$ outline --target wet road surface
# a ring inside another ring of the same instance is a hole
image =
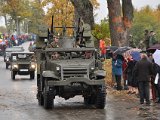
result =
[[[95,109],[95,108],[91,106],[89,107],[84,106],[83,102],[83,98],[80,96],[75,97],[66,101],[67,100],[61,99],[63,98],[56,97],[55,102],[55,108],[52,110],[46,110],[41,106],[38,105],[38,102],[36,98],[36,77],[33,81],[29,79],[29,75],[27,76],[16,76],[16,80],[11,80],[11,76],[10,71],[5,69],[5,64],[3,61],[3,57],[0,57],[0,120],[159,120],[160,118],[160,105],[158,104],[153,104],[150,106],[143,105],[143,106],[139,105],[139,103],[138,99],[134,96],[130,96],[126,95],[124,91],[123,91],[119,93],[111,89],[106,90],[108,93],[106,101],[106,106],[104,110],[99,109]],[[30,43],[24,43],[25,48],[27,49],[28,44]]]

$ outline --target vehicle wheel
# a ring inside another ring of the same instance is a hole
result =
[[[4,62],[6,62],[5,57],[4,55]]]
[[[44,95],[44,108],[47,109],[52,109],[54,105],[54,102],[53,97],[49,92],[45,92]]]
[[[6,62],[6,69],[8,69],[8,65],[9,66]]]
[[[30,79],[34,79],[35,75],[35,74],[34,71],[30,72]]]
[[[103,85],[100,89],[99,87],[98,93],[97,91],[96,103],[95,102],[96,108],[100,109],[104,109],[106,101],[106,90],[104,86]]]
[[[42,106],[43,104],[44,106],[44,99],[41,91],[40,90],[41,85],[39,81],[39,84],[37,81],[37,94],[38,104]]]
[[[38,104],[42,106],[44,105],[44,98],[41,92],[39,92],[38,95]]]
[[[15,80],[15,72],[13,71],[11,71],[11,76],[12,80]]]
[[[84,104],[87,105],[91,105],[95,104],[95,96],[93,95],[85,97],[84,98]]]

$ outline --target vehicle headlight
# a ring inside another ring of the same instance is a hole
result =
[[[17,69],[18,67],[19,66],[15,64],[15,65],[12,66],[12,67]]]
[[[93,71],[95,68],[93,67],[89,68]]]
[[[31,68],[35,69],[36,66],[33,64],[32,63]]]
[[[56,70],[59,71],[60,71],[60,67],[56,67]]]

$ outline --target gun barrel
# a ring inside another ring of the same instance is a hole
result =
[[[54,17],[52,15],[52,19],[51,28],[51,32],[53,35],[53,21]]]

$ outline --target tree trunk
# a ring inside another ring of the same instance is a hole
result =
[[[6,29],[7,31],[7,33],[9,33],[8,24],[7,23],[7,19],[6,15],[2,16],[4,17]]]
[[[122,0],[122,6],[123,18],[123,22],[126,35],[124,36],[125,40],[123,41],[125,41],[124,45],[129,45],[130,42],[134,42],[133,41],[129,41],[130,39],[130,29],[132,25],[133,15],[133,9],[132,0]]]
[[[130,0],[122,0],[122,7],[124,8],[121,8],[120,0],[107,0],[109,13],[109,19],[110,31],[112,43],[112,45],[119,46],[127,46],[129,42],[128,41],[129,31],[131,26],[133,15],[133,10],[132,1]],[[121,16],[122,14],[123,12],[123,16]]]
[[[78,17],[83,18],[81,19],[85,22],[83,23],[87,23],[90,24],[93,29],[94,22],[93,11],[93,7],[90,1],[88,0],[70,0],[72,3],[74,7],[75,11],[75,19],[78,20]]]

